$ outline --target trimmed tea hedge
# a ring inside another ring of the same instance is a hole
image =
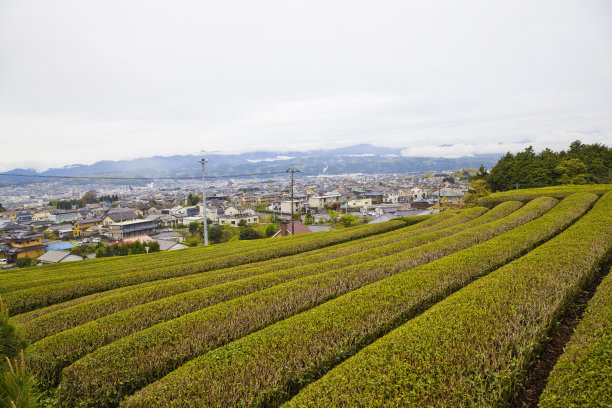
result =
[[[313,262],[319,259],[325,259],[331,252],[335,257],[341,247],[348,251],[354,246],[368,242],[373,246],[382,245],[387,242],[393,242],[402,238],[404,227],[379,234],[374,235],[304,253],[257,262],[214,271],[210,271],[156,281],[151,281],[96,293],[27,312],[14,316],[14,322],[23,324],[31,320],[50,313],[77,305],[101,299],[107,296],[112,296],[163,284],[177,282],[184,282],[190,279],[197,279],[205,276],[216,279],[214,282],[221,283],[235,279],[239,279],[250,275],[251,270],[265,267],[267,271],[281,270],[303,264],[305,262]],[[457,213],[450,211],[438,214],[411,217],[408,230],[426,228],[433,230],[446,227],[443,225],[434,227],[434,225],[446,220]],[[237,272],[236,276],[232,276],[233,272]]]
[[[505,201],[513,200],[524,202],[531,200],[538,197],[545,196],[561,199],[571,194],[579,192],[588,192],[600,195],[612,190],[612,184],[589,184],[587,185],[565,185],[537,188],[513,190],[495,193],[479,199],[477,204],[491,208]]]
[[[332,407],[361,406],[444,407],[503,406],[511,397],[527,366],[555,320],[609,255],[612,248],[612,192],[604,195],[589,213],[561,234],[519,259],[474,282],[358,353],[297,395],[287,407],[321,406]]]
[[[292,395],[298,389],[382,334],[469,282],[501,265],[560,231],[589,208],[595,197],[591,195],[570,202],[562,203],[541,217],[489,240],[438,260],[354,291],[306,312],[283,321],[207,354],[185,365],[158,382],[151,385],[126,401],[126,407],[165,406],[172,394],[180,388],[181,406],[275,406]],[[556,199],[542,198],[533,201],[523,208],[543,206],[546,210]]]
[[[384,234],[380,239],[351,241],[351,245],[342,244],[319,250],[271,266],[265,262],[253,264],[252,268],[239,267],[232,269],[225,269],[161,281],[154,285],[149,284],[87,302],[78,304],[24,321],[19,318],[24,315],[18,315],[15,320],[24,339],[31,343],[51,335],[83,324],[89,321],[146,303],[148,308],[158,314],[157,305],[150,302],[187,292],[196,291],[188,295],[175,298],[191,306],[187,312],[183,306],[174,307],[172,302],[166,306],[171,309],[164,313],[154,315],[161,321],[175,317],[196,310],[208,302],[200,298],[200,289],[229,282],[247,279],[235,285],[229,284],[209,292],[217,293],[225,288],[242,287],[242,292],[229,291],[215,297],[225,300],[235,297],[238,292],[242,295],[293,279],[319,272],[324,269],[334,269],[367,261],[378,256],[388,255],[427,242],[429,236],[415,240],[416,236],[471,220],[482,213],[482,208],[474,211],[466,211],[451,218],[445,217],[433,217],[430,221],[444,220],[436,223],[425,222]],[[280,270],[279,266],[285,266],[289,270],[285,273],[274,273]],[[264,275],[261,279],[252,277]],[[142,321],[150,321],[151,317]],[[104,338],[110,338],[107,333]]]
[[[316,238],[302,238],[303,234],[280,238],[278,244],[267,242],[249,245],[247,250],[239,247],[227,252],[218,250],[209,257],[200,257],[198,262],[185,265],[189,254],[182,251],[181,265],[176,265],[176,259],[170,256],[159,258],[161,265],[154,266],[147,262],[139,262],[135,259],[129,268],[116,268],[115,263],[107,264],[101,263],[102,275],[92,278],[88,277],[91,272],[86,263],[74,266],[75,269],[55,273],[57,278],[62,277],[65,281],[38,287],[4,292],[0,286],[0,293],[8,304],[12,314],[22,313],[37,308],[93,293],[134,284],[218,269],[285,256],[312,250],[397,228],[406,224],[402,221],[391,221],[387,223],[373,224],[368,229],[363,226],[353,227],[342,230],[317,233]],[[44,268],[40,267],[33,271],[26,271],[20,276],[12,279],[23,280],[34,279],[37,275],[45,273]],[[155,256],[159,253],[151,254],[137,255],[142,258],[148,255]]]
[[[589,302],[583,318],[580,322],[561,356],[549,376],[546,387],[540,399],[539,407],[548,408],[582,407],[586,408],[597,407],[612,407],[612,394],[611,390],[612,376],[612,276],[610,270],[599,286],[594,296]]]
[[[284,273],[276,272],[189,292],[139,306],[113,314],[43,339],[33,344],[30,349],[34,356],[30,362],[43,381],[52,384],[56,381],[61,369],[82,356],[114,340],[154,325],[220,302],[244,295],[297,278],[325,272],[326,276],[333,276],[329,280],[335,283],[334,270],[343,267],[344,260],[334,260],[336,268],[321,268],[321,263],[289,270]],[[378,262],[364,262],[370,259],[377,259],[413,247],[427,243],[478,224],[503,216],[520,206],[517,202],[508,202],[469,222],[464,221],[483,213],[485,209],[479,208],[466,210],[456,219],[446,220],[463,223],[442,230],[418,236],[413,236],[399,242],[385,246],[364,251],[357,255],[353,255],[354,261],[359,259],[363,266],[355,265],[351,271],[357,281],[360,275],[375,276],[368,270]],[[303,288],[303,283],[298,283],[294,286],[299,290]],[[290,290],[296,290],[293,286],[289,286]]]
[[[86,356],[64,370],[58,391],[61,399],[66,405],[93,404],[104,406],[112,406],[118,403],[122,397],[156,379],[187,361],[216,347],[342,294],[366,284],[447,255],[483,241],[537,217],[555,204],[555,199],[540,199],[502,219],[468,229],[456,234],[404,252],[359,265],[300,279],[208,308],[139,332],[117,341]]]
[[[154,268],[168,265],[169,261],[175,261],[180,260],[182,264],[197,263],[203,260],[225,258],[247,253],[254,253],[264,248],[268,250],[278,250],[282,252],[281,256],[304,252],[310,250],[382,233],[406,226],[410,222],[398,219],[378,224],[369,224],[338,230],[334,230],[318,233],[313,237],[305,238],[303,234],[275,239],[240,241],[204,247],[190,248],[179,252],[173,251],[163,253],[159,252],[150,254],[133,255],[129,257],[116,257],[96,259],[65,265],[56,264],[39,267],[26,268],[2,273],[4,293],[9,292],[12,285],[24,285],[23,279],[28,278],[30,286],[36,285],[39,280],[46,282],[50,279],[57,280],[61,278],[68,279],[88,279],[93,276],[111,275],[137,271],[145,267]]]

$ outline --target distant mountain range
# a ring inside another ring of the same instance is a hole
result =
[[[451,158],[429,157],[403,157],[400,148],[379,147],[367,144],[361,144],[336,149],[324,150],[280,152],[267,152],[263,151],[238,154],[207,154],[206,176],[231,175],[249,175],[284,171],[291,167],[297,167],[305,173],[314,175],[327,174],[365,173],[369,174],[380,173],[402,173],[453,170],[469,167],[492,167],[502,155],[479,155],[471,157]],[[7,176],[0,176],[0,185],[28,183],[41,180],[38,176],[99,176],[138,177],[148,180],[158,177],[186,177],[201,175],[201,168],[198,162],[200,157],[196,155],[176,155],[167,157],[159,156],[129,160],[114,161],[106,160],[87,165],[76,164],[39,172],[29,169],[15,169],[3,174],[27,175],[31,177]]]

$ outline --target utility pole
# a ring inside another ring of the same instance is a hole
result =
[[[203,196],[202,198],[203,218],[204,234],[204,238],[205,246],[208,246],[207,221],[206,197],[205,190],[205,164],[209,161],[204,158],[204,152],[202,149],[202,158],[199,162],[202,168],[201,173],[202,171],[202,192]]]
[[[345,214],[348,214],[349,200],[349,196],[347,191],[346,190],[346,185],[343,185],[345,195],[346,199],[345,210]]]
[[[298,169],[291,168],[286,171],[286,172],[291,174],[291,191],[290,195],[291,205],[291,232],[293,236],[294,234],[294,218],[293,220],[294,214],[294,173],[296,172],[300,172],[300,170]]]

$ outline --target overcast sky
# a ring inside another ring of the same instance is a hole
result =
[[[362,143],[405,148],[405,155],[453,157],[478,153],[502,153],[521,150],[530,144],[537,148],[565,149],[574,140],[612,144],[612,0],[391,1],[331,0],[162,1],[0,0],[0,171],[21,167],[38,168],[158,155],[193,154],[202,150],[232,152],[272,149],[279,151],[341,146]]]

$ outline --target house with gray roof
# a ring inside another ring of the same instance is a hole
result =
[[[72,254],[68,251],[60,250],[52,250],[47,252],[43,255],[37,258],[40,263],[44,265],[49,264],[63,262],[67,262],[83,260],[82,256]]]

